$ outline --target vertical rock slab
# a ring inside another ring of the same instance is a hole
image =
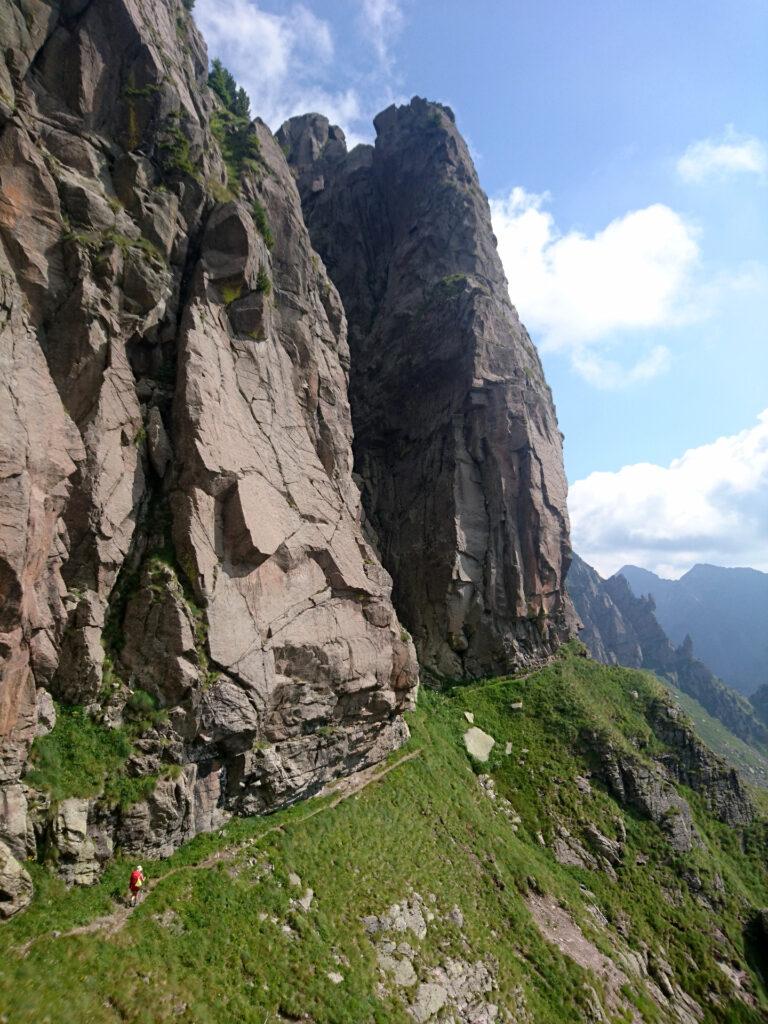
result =
[[[76,884],[93,881],[114,847],[165,854],[199,831],[216,827],[231,814],[274,808],[315,791],[332,777],[379,760],[408,736],[402,713],[410,705],[418,677],[414,649],[392,609],[390,578],[361,533],[359,492],[353,481],[346,322],[339,298],[310,244],[293,176],[267,127],[232,117],[209,87],[206,48],[182,0],[112,0],[108,3],[26,4],[0,0],[0,28],[8,45],[0,59],[0,664],[0,807],[6,810],[0,833],[13,858],[33,848],[35,831],[60,852],[60,871]],[[130,727],[129,753],[101,794],[72,792],[53,802],[22,778],[33,737],[56,727],[51,696],[65,704],[85,705],[99,728]]]
[[[340,293],[348,317],[355,458],[366,513],[385,565],[395,580],[394,599],[400,617],[413,634],[422,664],[442,676],[476,676],[543,661],[571,631],[571,614],[563,583],[570,556],[561,438],[551,397],[536,351],[511,304],[491,227],[489,207],[450,109],[417,98],[404,107],[390,107],[375,119],[376,144],[346,151],[343,133],[318,114],[292,118],[277,134],[296,175],[310,235]]]
[[[222,750],[237,757],[229,792],[238,805],[254,811],[317,787],[343,764],[368,764],[370,747],[393,749],[405,735],[400,713],[409,703],[416,678],[414,653],[396,618],[389,599],[390,583],[359,527],[359,494],[351,478],[351,422],[346,392],[346,326],[338,297],[311,249],[295,186],[282,154],[268,130],[257,122],[255,132],[267,173],[258,184],[246,183],[238,200],[217,208],[208,220],[179,337],[179,379],[174,407],[173,434],[180,472],[173,498],[175,542],[208,621],[207,645],[217,677],[203,697],[200,726]],[[275,241],[270,248],[256,227],[249,206],[257,202],[267,215]]]
[[[0,842],[0,919],[6,919],[26,908],[31,901],[33,888],[31,879],[28,873],[12,854],[4,843]]]
[[[60,571],[66,555],[66,534],[60,517],[68,496],[70,480],[83,453],[81,440],[57,393],[10,264],[0,248],[0,785],[14,783],[20,778],[37,724],[36,682],[41,686],[56,666],[56,647],[66,616],[61,597],[64,587]]]

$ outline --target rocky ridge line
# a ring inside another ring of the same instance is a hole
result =
[[[652,597],[635,597],[625,577],[619,573],[606,580],[575,554],[568,577],[568,590],[582,624],[580,636],[594,658],[605,664],[619,664],[626,667],[647,669],[666,679],[699,702],[710,714],[721,721],[732,732],[747,743],[768,747],[768,729],[745,698],[722,682],[694,654],[690,639],[675,648],[657,620]]]

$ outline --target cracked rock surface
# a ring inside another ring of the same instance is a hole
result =
[[[0,528],[0,787],[13,812],[4,831],[16,855],[41,842],[61,848],[61,870],[70,881],[91,882],[114,847],[165,854],[196,833],[216,827],[232,812],[259,813],[318,790],[326,780],[382,759],[408,736],[401,712],[410,705],[418,676],[414,648],[392,609],[390,578],[362,533],[359,492],[353,480],[346,320],[340,299],[311,246],[293,177],[269,130],[258,120],[240,129],[251,159],[224,165],[221,102],[207,86],[208,55],[181,0],[124,0],[46,4],[0,0],[0,22],[7,45],[0,61]],[[53,700],[83,706],[107,728],[119,727],[137,694],[158,710],[136,741],[126,770],[130,779],[149,778],[149,793],[122,804],[79,795],[27,819],[21,783],[33,738],[54,726]]]
[[[445,956],[430,968],[428,955],[420,947],[426,938],[429,927],[447,924],[458,931],[463,947],[470,950],[466,938],[460,930],[464,922],[460,908],[454,907],[444,916],[434,895],[430,894],[426,899],[416,891],[378,916],[372,915],[363,919],[363,924],[376,946],[379,969],[384,989],[392,986],[401,993],[409,1014],[416,1024],[425,1024],[429,1020],[451,1021],[455,1024],[494,1024],[498,1021],[511,1021],[511,1017],[488,998],[498,987],[496,977],[497,965],[492,959],[471,961],[453,956]],[[527,1014],[522,1013],[521,1020],[528,1020]]]

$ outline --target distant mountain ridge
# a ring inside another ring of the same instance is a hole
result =
[[[605,580],[575,553],[567,581],[570,596],[583,625],[580,636],[594,659],[602,662],[652,671],[692,697],[739,738],[764,750],[768,744],[768,727],[756,715],[750,702],[715,676],[709,667],[693,656],[695,646],[687,635],[678,647],[673,644],[658,621],[653,597],[635,597],[626,578],[619,573]]]
[[[680,645],[689,634],[697,655],[719,678],[748,696],[768,681],[768,574],[749,568],[731,568],[702,564],[697,564],[678,580],[663,579],[649,571],[629,564],[618,571],[627,581],[634,595],[638,598],[649,594],[654,598],[656,618],[674,644]]]

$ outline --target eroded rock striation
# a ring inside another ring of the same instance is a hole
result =
[[[423,666],[443,677],[473,676],[509,670],[545,659],[569,631],[569,609],[563,586],[570,555],[561,441],[552,399],[536,352],[511,303],[491,227],[490,212],[466,146],[447,107],[415,98],[406,106],[389,108],[375,118],[376,143],[347,151],[343,132],[317,113],[290,119],[276,136],[295,172],[310,235],[344,301],[349,324],[355,463],[368,522],[384,564],[393,577],[396,609],[413,636]]]
[[[90,881],[114,848],[164,853],[235,812],[267,811],[315,791],[329,778],[382,758],[408,735],[401,713],[411,702],[417,677],[414,648],[392,609],[390,578],[363,534],[352,464],[346,319],[338,294],[311,246],[292,173],[266,125],[235,117],[208,87],[205,46],[181,0],[120,0],[26,5],[0,0],[4,47],[0,70],[0,502],[0,660],[0,786],[5,806],[0,835],[17,905],[26,899],[27,883],[13,865],[42,840],[59,848],[61,868],[72,881]],[[23,774],[33,737],[53,726],[51,695],[63,704],[84,706],[107,729],[134,723],[125,777],[149,785],[128,801],[77,793],[57,805],[41,797]]]

